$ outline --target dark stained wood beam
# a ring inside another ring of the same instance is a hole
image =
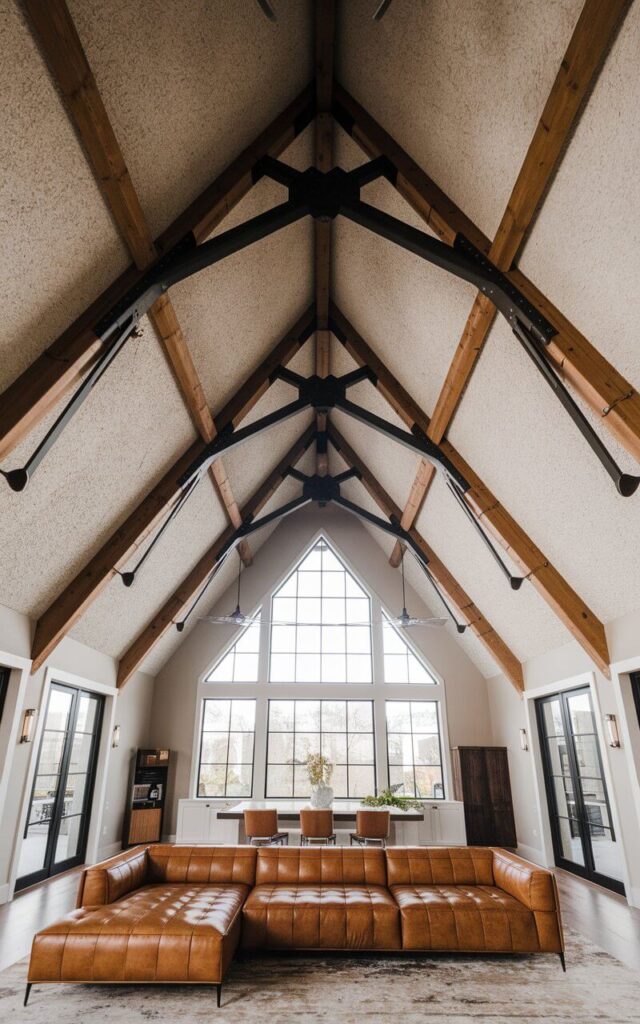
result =
[[[546,348],[547,354],[561,374],[591,407],[604,423],[635,458],[640,461],[640,395],[608,361],[519,270],[511,268],[506,275],[548,319],[558,331]],[[398,170],[396,185],[398,190],[434,233],[451,245],[460,231],[479,249],[489,253],[491,242],[482,232],[370,115],[338,83],[334,83],[334,117],[371,158],[386,154]]]
[[[419,532],[413,527],[410,532],[412,537],[428,560],[431,573],[449,601],[458,611],[460,618],[481,642],[518,692],[522,692],[524,688],[522,663],[516,657]],[[328,427],[329,439],[349,467],[355,468],[358,472],[362,483],[387,518],[400,518],[401,510],[393,501],[372,472],[331,422]]]
[[[65,0],[25,0],[25,6],[42,53],[61,95],[114,222],[139,270],[147,269],[159,256],[113,128]],[[204,440],[209,441],[215,437],[215,427],[195,365],[170,298],[165,293],[149,311],[150,320],[160,340],[194,425]],[[236,527],[240,522],[240,515],[223,462],[219,460],[212,468],[211,477],[230,521]],[[246,540],[238,548],[245,565],[251,563],[251,550]]]
[[[41,616],[36,625],[32,648],[32,672],[37,671],[51,653],[118,571],[122,569],[166,514],[180,494],[179,480],[204,447],[204,441],[198,440],[183,454],[63,591],[58,596]],[[282,338],[215,419],[216,429],[219,432],[232,422],[236,427],[248,413],[258,399],[270,386],[275,366],[289,362],[308,338],[316,313],[311,306],[286,335]]]
[[[521,247],[560,161],[566,145],[622,19],[630,0],[586,0],[534,134],[489,252],[490,259],[502,270],[509,270]],[[433,411],[429,432],[429,437],[437,443],[445,436],[467,387],[496,315],[496,307],[482,292],[478,292]],[[413,522],[426,498],[433,475],[432,467],[421,461],[403,513],[403,526]],[[393,553],[394,562],[401,556],[397,545]]]
[[[120,660],[116,686],[122,688],[137,670],[157,643],[186,610],[205,583],[218,562],[222,551],[234,532],[229,525],[191,571],[153,619],[131,645]],[[315,435],[315,425],[312,424],[265,479],[242,509],[241,516],[243,520],[257,516],[280,486],[287,474],[287,470],[299,460],[311,444]]]
[[[0,460],[4,459],[81,377],[99,355],[102,344],[93,332],[93,326],[142,275],[143,271],[134,265],[128,268],[91,306],[10,385],[0,397]],[[315,111],[314,87],[310,84],[222,173],[219,177],[199,195],[153,243],[159,255],[171,248],[190,232],[198,244],[204,241],[252,187],[254,165],[264,155],[278,156],[311,121]],[[46,0],[38,6],[47,7]]]
[[[442,441],[441,448],[472,485],[467,497],[470,506],[484,527],[503,548],[602,672],[610,677],[609,655],[604,626],[587,605],[569,585],[548,559],[452,445],[447,441]],[[330,311],[336,327],[336,335],[358,365],[369,365],[377,375],[376,386],[410,430],[416,427],[428,434],[429,418],[377,356],[333,302]]]
[[[333,166],[333,125],[332,102],[335,25],[335,0],[315,0],[315,76],[316,98],[315,141],[315,166],[325,173]],[[317,322],[315,372],[323,378],[330,373],[330,332],[328,326],[328,310],[330,291],[332,228],[331,222],[314,219],[314,258],[315,292]],[[317,472],[323,475],[328,472],[328,456],[320,451],[316,457]],[[326,414],[318,414],[317,419],[318,430],[323,431],[326,425]]]

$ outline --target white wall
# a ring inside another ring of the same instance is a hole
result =
[[[153,677],[138,672],[121,693],[115,689],[117,661],[69,638],[64,639],[40,670],[31,677],[29,673],[32,622],[25,616],[0,605],[0,663],[12,667],[9,691],[0,728],[0,903],[10,897],[18,858],[25,812],[38,750],[38,739],[49,682],[56,679],[100,692],[105,696],[105,710],[92,808],[87,860],[95,860],[114,851],[120,844],[128,774],[132,754],[138,747],[147,745],[153,695]],[[30,744],[20,744],[19,737],[25,707],[38,709],[36,739]],[[114,723],[121,724],[121,739],[118,749],[111,748],[111,734]]]
[[[508,747],[517,831],[522,854],[542,864],[553,864],[553,858],[533,702],[546,692],[590,684],[601,735],[601,747],[611,803],[625,865],[627,897],[633,905],[640,906],[640,727],[632,698],[628,672],[640,668],[640,611],[607,624],[606,631],[612,665],[612,681],[595,669],[585,652],[574,640],[558,649],[532,659],[524,664],[525,698],[518,697],[501,674],[487,681],[494,742]],[[622,742],[620,748],[611,748],[606,741],[604,717],[608,712],[616,715]],[[520,749],[519,732],[521,728],[527,729],[530,749],[527,753]]]
[[[397,609],[400,597],[400,580],[398,572],[390,567],[385,552],[354,517],[329,506],[321,511],[306,509],[303,515],[290,516],[279,525],[266,545],[259,550],[251,567],[243,576],[242,589],[244,610],[257,608],[278,580],[283,578],[320,530],[335,544],[353,570],[387,607]],[[152,746],[170,747],[174,766],[169,788],[170,813],[164,822],[167,833],[174,834],[178,799],[190,796],[190,777],[200,680],[234,635],[234,629],[199,623],[157,676],[150,737]],[[491,742],[491,725],[485,679],[447,630],[413,630],[412,639],[445,685],[450,746]],[[235,591],[232,585],[216,605],[215,614],[229,613],[235,605]],[[424,618],[431,614],[416,593],[409,588],[408,600],[413,613]]]

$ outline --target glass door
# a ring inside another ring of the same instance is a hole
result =
[[[37,765],[21,850],[16,889],[21,889],[82,863],[84,858],[104,699],[91,693],[53,682],[49,694]]]
[[[557,865],[616,891],[624,894],[620,852],[613,826],[590,693],[588,687],[564,692],[537,701],[537,708],[548,803]]]

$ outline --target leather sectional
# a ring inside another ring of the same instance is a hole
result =
[[[222,981],[236,950],[343,950],[372,952],[557,953],[564,967],[563,935],[554,875],[501,849],[464,847],[448,848],[391,847],[384,850],[378,848],[196,847],[157,844],[135,848],[82,872],[76,910],[34,936],[25,1003],[33,983],[204,983],[216,986],[219,1006]]]

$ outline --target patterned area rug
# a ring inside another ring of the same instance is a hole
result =
[[[507,957],[435,956],[427,958],[391,956],[299,957],[256,957],[233,965],[223,989],[223,1008],[216,1010],[215,991],[204,986],[52,986],[34,986],[27,1009],[22,1008],[27,965],[25,960],[0,973],[0,1021],[26,1020],[31,1024],[112,1024],[218,1022],[297,1024],[312,1021],[334,1024],[362,1024],[365,1020],[414,1024],[437,1020],[450,1024],[504,1024],[510,1020],[525,1024],[587,1024],[597,1021],[620,1024],[640,1021],[640,977],[624,965],[575,934],[567,934],[567,974],[563,974],[557,956]]]

